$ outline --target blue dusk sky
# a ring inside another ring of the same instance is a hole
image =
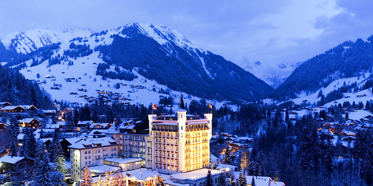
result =
[[[235,63],[242,66],[250,65],[257,61],[267,65],[273,65],[283,63],[292,63],[305,60],[325,51],[347,40],[365,39],[373,34],[373,10],[373,0],[284,0],[238,0],[234,1],[210,0],[203,1],[191,0],[149,0],[145,1],[101,0],[65,0],[59,1],[41,0],[13,1],[0,1],[0,38],[17,31],[23,31],[41,28],[62,31],[66,29],[88,28],[94,31],[99,31],[118,27],[132,22],[143,23],[161,24],[180,32],[199,48],[218,54]]]

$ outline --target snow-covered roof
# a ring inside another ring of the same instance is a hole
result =
[[[12,164],[14,164],[24,159],[26,157],[21,157],[15,156],[11,157],[10,155],[5,155],[7,156],[4,156],[0,158],[0,162]]]
[[[101,144],[101,146],[105,146],[118,145],[117,141],[114,138],[110,137],[104,137],[102,138],[84,138],[84,139],[73,144],[69,146],[69,148],[78,149],[90,148],[94,148],[96,144]]]
[[[78,124],[79,125],[83,125],[90,124],[88,125],[95,123],[91,120],[89,121],[78,121],[77,125]]]
[[[71,144],[73,144],[79,141],[80,140],[84,139],[82,138],[74,137],[76,138],[65,138],[65,140],[69,142]]]
[[[59,121],[58,120],[57,125],[65,125],[67,123],[64,121]]]
[[[140,161],[144,161],[142,159],[138,158],[105,158],[105,161],[107,161],[121,164],[132,163]]]
[[[147,180],[152,179],[158,174],[157,172],[150,169],[150,170],[143,168],[139,168],[141,169],[138,169],[126,172],[122,172],[122,177],[128,177],[128,179],[133,180]]]
[[[19,120],[18,121],[18,122],[23,123],[23,122],[28,123],[32,122],[34,119],[38,120],[35,118],[24,118]]]
[[[110,124],[108,123],[94,123],[90,125],[90,128],[93,128],[98,125],[104,128],[108,126]]]
[[[55,110],[41,110],[45,113],[52,114],[56,112]]]
[[[115,171],[119,170],[119,167],[115,167],[106,165],[101,165],[103,166],[94,166],[88,167],[91,173],[102,174],[106,172]]]
[[[129,124],[131,125],[126,125],[119,128],[121,129],[134,129],[135,125],[136,124]]]
[[[233,140],[238,142],[241,141],[253,141],[253,139],[248,137],[238,137]]]
[[[107,130],[108,129],[95,129],[91,131],[91,133],[90,131],[88,135],[91,136],[97,135],[98,133],[101,134],[106,134]]]
[[[268,186],[285,186],[285,183],[283,182],[273,182],[275,181],[269,183],[271,184]]]
[[[3,105],[7,103],[11,104],[8,102],[0,102],[0,105]]]
[[[271,182],[271,178],[270,177],[260,176],[247,176],[246,174],[246,182],[247,184],[251,184],[254,177],[255,183],[255,185],[258,186],[269,186]],[[240,172],[235,172],[236,179],[237,177],[238,179]],[[281,185],[277,185],[275,186],[279,186]]]
[[[190,186],[190,184],[183,184],[174,182],[171,180],[166,180],[162,182],[167,185],[178,186]]]
[[[187,179],[194,180],[198,180],[198,179],[206,177],[209,169],[203,168],[205,169],[201,169],[189,172],[183,173],[178,173],[171,176],[171,179],[183,180]],[[211,170],[211,174],[213,175],[218,174],[221,172],[217,170]]]
[[[24,107],[16,106],[6,106],[1,109],[0,110],[12,110],[18,107],[22,108]]]
[[[18,106],[22,107],[26,109],[31,109],[29,108],[33,107],[37,108],[33,105],[20,105]]]
[[[47,124],[46,127],[46,129],[55,129],[60,127],[60,125],[56,124]]]

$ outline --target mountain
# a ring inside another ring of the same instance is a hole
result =
[[[303,92],[312,93],[319,91],[321,88],[326,87],[332,82],[339,79],[344,78],[357,77],[367,72],[371,72],[373,61],[373,35],[366,40],[359,39],[355,42],[347,41],[327,51],[308,60],[295,69],[294,71],[286,80],[282,85],[278,87],[276,93],[272,96],[278,98],[283,98],[287,97],[292,98],[296,97]]]
[[[100,76],[102,80],[108,81],[116,79],[120,82],[140,82],[144,83],[150,81],[159,85],[165,85],[162,89],[168,89],[179,92],[183,92],[193,96],[219,101],[228,100],[233,102],[254,101],[273,91],[271,87],[261,80],[233,63],[216,54],[196,48],[185,36],[178,32],[161,25],[141,24],[133,23],[114,29],[94,33],[88,30],[72,30],[62,33],[41,29],[11,34],[3,38],[0,45],[0,52],[9,56],[6,60],[0,58],[0,61],[6,61],[8,66],[19,69],[27,78],[42,81],[36,77],[37,72],[42,77],[57,73],[48,71],[54,69],[63,69],[64,74],[61,78],[66,78],[73,66],[81,63],[92,65],[88,68],[74,71],[74,76],[79,77],[87,76],[92,77]]]
[[[249,62],[244,65],[241,65],[243,69],[251,73],[264,81],[272,87],[275,88],[279,87],[290,75],[294,70],[295,68],[299,66],[303,62],[289,63],[282,63],[274,65],[261,63],[260,61],[256,61],[258,62],[251,63]]]

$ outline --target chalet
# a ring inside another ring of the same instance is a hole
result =
[[[339,133],[339,135],[346,136],[355,136],[355,133],[350,131],[345,130],[341,130],[343,131]]]
[[[366,97],[368,95],[364,94],[362,95],[358,95],[355,97]]]
[[[94,123],[90,125],[89,128],[92,129],[107,129],[111,127],[111,124],[109,123]]]
[[[11,103],[7,102],[0,102],[0,107],[3,108],[3,107],[13,105]]]
[[[34,163],[35,162],[31,159],[23,157],[19,157],[15,156],[12,157],[8,155],[7,155],[0,158],[0,171],[2,174],[6,174],[12,172],[17,168],[28,167],[32,167]]]
[[[40,122],[41,121],[39,121],[35,118],[23,118],[25,119],[18,120],[20,126],[22,127],[35,128],[33,129],[41,127]]]
[[[24,108],[28,111],[35,111],[38,109],[33,105],[19,105],[19,106]]]
[[[65,138],[60,141],[60,143],[65,155],[66,158],[67,156],[67,159],[70,159],[70,152],[68,146],[69,146],[76,143],[77,142],[81,140],[82,140],[82,138],[78,138],[75,137],[71,138]]]
[[[104,130],[100,129],[100,130],[95,129],[97,130],[92,130],[88,135],[89,137],[98,138],[106,137],[106,132],[109,130]]]
[[[94,123],[91,119],[90,121],[78,121],[77,125],[76,126],[81,128],[79,129],[88,129],[90,126],[91,125]]]
[[[56,110],[42,110],[45,116],[53,116],[51,115],[56,114]]]
[[[26,109],[22,107],[18,106],[7,106],[3,107],[1,110],[0,108],[0,112],[4,112],[15,113],[21,113],[26,111]]]

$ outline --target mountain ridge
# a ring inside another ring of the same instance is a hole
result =
[[[114,29],[97,32],[92,32],[88,30],[80,31],[76,33],[73,31],[62,33],[47,31],[43,34],[41,29],[23,32],[7,36],[1,40],[7,51],[16,51],[18,55],[22,55],[22,58],[7,64],[21,68],[29,68],[30,66],[25,65],[25,61],[33,60],[31,66],[38,65],[47,59],[49,65],[56,65],[64,62],[68,62],[72,64],[79,58],[92,55],[95,51],[99,51],[99,58],[110,65],[121,66],[130,73],[134,68],[147,79],[154,80],[165,85],[174,90],[186,92],[196,96],[209,99],[224,100],[229,100],[237,103],[249,101],[255,101],[274,90],[264,82],[250,73],[245,71],[237,65],[213,53],[197,48],[184,36],[179,32],[161,25],[131,23]],[[52,44],[57,45],[50,49],[48,47]],[[28,37],[27,33],[34,35]]]

